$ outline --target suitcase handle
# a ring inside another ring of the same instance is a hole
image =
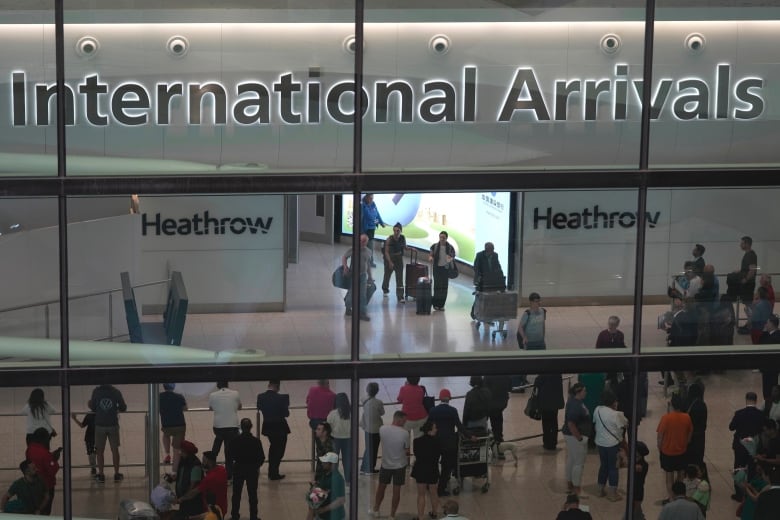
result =
[[[411,248],[410,257],[410,261],[413,265],[418,263],[418,252],[416,248]]]

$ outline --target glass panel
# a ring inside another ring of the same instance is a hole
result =
[[[4,110],[0,112],[0,176],[53,176],[57,174],[57,152],[55,94],[45,94],[51,97],[48,117],[37,110],[36,85],[54,90],[55,81],[54,2],[21,3],[3,2],[0,8],[0,79],[0,97],[3,101]]]
[[[375,259],[387,245],[394,250],[396,239],[390,235],[391,227],[400,222],[407,245],[417,252],[418,265],[408,263],[409,254],[392,261],[400,264],[400,279],[406,297],[398,300],[392,280],[393,268],[386,258],[371,271],[378,287],[382,280],[386,298],[368,303],[367,311],[373,323],[361,329],[361,356],[383,360],[403,356],[502,355],[518,352],[519,328],[528,333],[522,352],[546,348],[557,354],[564,352],[580,353],[595,346],[630,346],[633,315],[634,265],[636,234],[636,192],[632,190],[591,191],[376,194],[373,202],[386,226],[376,225],[374,253]],[[432,278],[432,299],[418,295],[418,275]],[[346,197],[341,229],[351,232],[351,198]],[[446,249],[452,251],[459,275],[451,280],[449,274]],[[447,233],[440,260],[431,258],[442,232]],[[526,314],[531,294],[541,295],[541,306]],[[621,329],[605,330],[611,316]],[[650,226],[657,225],[658,214],[651,211]],[[492,244],[495,254],[486,254],[486,243]],[[417,315],[432,308],[432,316]],[[589,332],[574,331],[574,327],[585,327]],[[529,316],[533,323],[522,328]],[[475,287],[482,290],[475,298]],[[510,290],[504,292],[505,281]]]
[[[774,308],[774,291],[771,280],[780,270],[776,262],[777,232],[766,217],[765,208],[772,204],[779,190],[763,188],[727,189],[699,189],[649,190],[648,208],[656,207],[662,216],[657,227],[648,229],[645,263],[644,299],[648,303],[643,310],[643,352],[663,352],[666,345],[692,350],[705,346],[717,350],[731,351],[734,345],[751,345],[762,350],[760,343],[780,343],[775,337]]]
[[[364,86],[369,108],[364,124],[363,149],[363,170],[421,169],[425,170],[559,168],[635,168],[638,164],[641,104],[632,84],[642,77],[644,26],[644,2],[622,2],[620,10],[584,7],[550,7],[540,2],[531,8],[511,2],[485,3],[464,1],[447,7],[390,5],[385,2],[367,1]]]
[[[5,287],[0,298],[0,367],[29,367],[60,365],[60,331],[58,231],[57,220],[57,200],[50,198],[1,198],[0,204],[0,268],[5,274]]]
[[[349,3],[311,3],[298,7],[257,8],[244,2],[203,3],[175,9],[155,2],[133,2],[133,11],[115,5],[94,7],[93,2],[70,0],[66,1],[65,54],[66,81],[75,94],[75,124],[68,129],[69,175],[264,173],[290,171],[352,171],[351,87],[354,77],[354,57],[346,43],[354,32],[354,7]]]
[[[333,244],[333,195],[325,194],[300,196],[290,195],[137,196],[69,199],[71,284],[90,296],[71,303],[71,364],[263,363],[293,359],[349,359],[350,323],[344,316],[342,292],[333,288],[331,277],[347,244]],[[127,341],[140,344],[127,348]]]
[[[185,476],[199,475],[191,469],[209,451],[216,452],[216,462],[220,467],[211,478],[221,477],[228,494],[216,496],[225,514],[251,516],[247,490],[242,490],[237,511],[231,506],[232,490],[225,484],[229,475],[235,487],[244,470],[240,463],[226,465],[226,441],[235,438],[241,420],[248,419],[252,422],[251,433],[261,439],[266,460],[260,471],[259,500],[259,517],[288,519],[305,517],[308,507],[305,498],[310,482],[315,480],[312,430],[309,425],[311,414],[324,415],[317,423],[327,420],[332,427],[332,438],[323,438],[319,453],[335,452],[342,458],[336,469],[344,476],[344,463],[351,464],[344,456],[350,451],[349,432],[350,419],[343,419],[334,407],[338,403],[351,404],[349,380],[319,381],[272,381],[211,382],[169,383],[158,388],[160,406],[149,406],[149,388],[145,385],[118,385],[114,387],[73,387],[72,404],[78,423],[83,423],[87,409],[84,403],[91,402],[97,410],[93,417],[98,424],[102,422],[101,401],[119,402],[118,391],[128,409],[118,414],[119,456],[119,472],[123,475],[121,487],[113,485],[114,471],[110,442],[103,451],[106,488],[97,487],[90,476],[91,456],[84,453],[82,437],[90,431],[73,425],[72,448],[73,452],[74,516],[94,518],[113,518],[128,489],[146,489],[148,473],[145,465],[153,449],[158,449],[160,465],[151,469],[157,482],[158,475],[177,470],[180,497]],[[202,497],[196,495],[186,508],[195,514],[203,510]],[[151,413],[160,413],[162,431],[150,428]],[[289,427],[289,434],[281,433],[270,439],[283,419]],[[168,412],[180,410],[182,400],[186,402],[187,409],[176,417],[168,417]],[[187,442],[177,457],[175,448],[182,434]],[[230,453],[239,461],[251,460],[243,451]],[[97,426],[98,439],[105,430]],[[100,449],[95,463],[100,464]],[[165,432],[170,434],[166,443]],[[235,410],[239,402],[242,409]]]
[[[780,75],[778,41],[780,30],[780,9],[771,2],[741,2],[738,6],[725,3],[715,8],[701,9],[699,3],[667,1],[656,2],[657,21],[655,28],[653,75],[653,113],[650,131],[650,166],[662,168],[693,165],[703,167],[762,166],[779,164],[780,157],[769,136],[777,132],[779,118],[770,107],[777,103],[777,89],[773,88]]]

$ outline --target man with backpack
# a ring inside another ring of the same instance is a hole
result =
[[[541,306],[541,297],[537,292],[532,292],[529,296],[529,308],[524,311],[521,317],[517,331],[517,335],[518,347],[523,350],[546,350],[545,334],[546,309]],[[512,387],[514,391],[524,392],[524,386],[528,385],[528,381],[526,375],[518,375],[513,377]]]

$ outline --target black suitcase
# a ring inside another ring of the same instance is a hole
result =
[[[428,278],[429,274],[427,265],[418,263],[417,259],[418,255],[416,250],[412,249],[410,263],[406,264],[405,275],[405,291],[406,298],[417,298],[417,281],[421,278]]]
[[[432,307],[432,286],[429,278],[421,278],[416,281],[416,314],[430,315]]]

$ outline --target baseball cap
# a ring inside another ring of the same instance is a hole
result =
[[[191,441],[185,440],[181,440],[180,450],[183,452],[188,454],[193,455],[198,453],[198,449]]]
[[[451,393],[449,389],[444,388],[440,390],[439,394],[439,398],[440,400],[447,399],[451,399]]]
[[[333,452],[327,452],[327,453],[320,457],[319,458],[320,461],[326,463],[330,463],[337,464],[339,460],[339,458],[337,454]]]

